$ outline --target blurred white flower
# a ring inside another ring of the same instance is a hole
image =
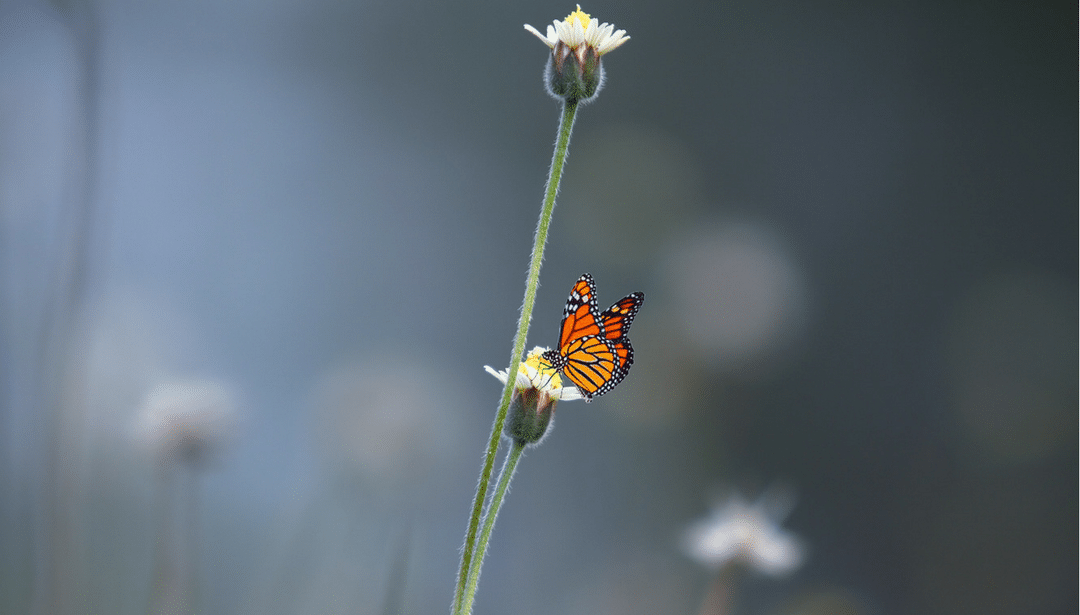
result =
[[[199,465],[210,461],[227,443],[234,429],[237,410],[236,396],[231,388],[220,382],[209,380],[189,380],[163,383],[148,393],[143,402],[135,427],[135,435],[141,443],[163,462],[179,461]]]
[[[794,535],[781,529],[780,524],[790,510],[792,499],[785,491],[772,490],[750,505],[737,492],[716,504],[708,517],[692,525],[685,533],[683,544],[685,552],[693,559],[711,568],[720,568],[732,562],[740,561],[765,574],[772,576],[786,575],[800,566],[804,558],[805,549],[801,540]]]

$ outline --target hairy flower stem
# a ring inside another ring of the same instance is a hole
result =
[[[461,613],[470,615],[475,595],[481,566],[490,538],[493,527],[511,479],[516,469],[517,464],[525,448],[525,444],[514,443],[507,455],[492,500],[485,515],[483,528],[480,534],[475,553],[475,564],[469,573]]]
[[[466,536],[455,594],[453,614],[460,615],[470,612],[462,609],[467,580],[471,576],[479,576],[479,557],[474,561],[473,555],[477,534],[506,417],[525,345],[538,285],[539,274],[551,219],[566,157],[578,103],[574,101],[566,101],[564,105],[557,139],[531,257],[525,295],[511,358],[508,375],[485,456]],[[475,567],[476,575],[471,574]]]

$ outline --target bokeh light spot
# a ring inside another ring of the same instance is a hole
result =
[[[380,359],[343,364],[333,369],[321,379],[314,394],[314,402],[318,416],[320,442],[327,457],[345,471],[375,481],[415,480],[449,453],[458,442],[457,430],[444,411],[448,405],[443,400],[456,398],[448,392],[447,377],[433,371],[433,366],[416,361]]]
[[[1063,281],[1038,272],[1011,272],[997,275],[972,288],[960,302],[951,325],[949,350],[953,393],[964,431],[980,448],[1001,460],[1018,462],[1042,457],[1075,440],[1077,421],[1077,360],[1076,341],[1078,336],[1076,292],[1068,289]]]
[[[610,265],[639,266],[651,260],[664,238],[672,233],[680,221],[700,208],[702,203],[700,164],[684,144],[672,136],[655,128],[613,127],[576,137],[570,155],[574,163],[568,165],[561,191],[565,206],[560,209],[556,224],[568,223],[567,230],[574,235],[574,245],[593,258]]]
[[[762,359],[768,358],[801,327],[805,309],[804,281],[775,232],[758,223],[740,222],[726,224],[696,233],[677,242],[668,261],[667,276],[673,286],[676,310],[683,334],[701,352],[705,359],[729,370],[739,370]]]

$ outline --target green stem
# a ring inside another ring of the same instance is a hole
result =
[[[463,601],[461,613],[465,615],[470,615],[477,587],[481,565],[488,545],[493,527],[517,464],[525,448],[525,444],[520,444],[515,442],[508,453],[499,477],[498,483],[484,520],[484,525],[477,544],[475,564],[470,571]]]
[[[453,613],[460,614],[467,580],[474,566],[473,553],[477,533],[502,432],[520,364],[525,348],[528,330],[534,305],[540,269],[549,228],[576,113],[578,102],[564,102],[557,140],[547,183],[543,205],[534,241],[525,295],[510,363],[506,385],[504,389],[484,460],[465,541],[455,594]]]

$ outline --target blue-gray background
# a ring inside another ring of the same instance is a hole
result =
[[[580,111],[542,277],[529,345],[552,345],[564,296],[580,272],[595,274],[602,304],[639,289],[648,296],[632,332],[638,359],[626,383],[595,403],[564,402],[551,437],[525,457],[498,525],[480,587],[476,613],[696,613],[716,579],[679,550],[681,532],[732,488],[752,497],[779,483],[799,498],[784,526],[809,546],[803,567],[781,580],[746,571],[731,602],[738,613],[1075,613],[1077,560],[1077,83],[1075,3],[944,2],[607,2],[582,8],[627,30],[633,40],[604,58],[608,81],[598,100]],[[521,27],[564,17],[574,6],[548,2],[119,1],[39,3],[7,0],[0,12],[0,612],[145,613],[163,489],[130,429],[146,393],[161,381],[198,377],[227,383],[241,400],[220,457],[197,478],[198,577],[206,613],[447,613],[466,518],[500,386],[481,367],[506,365],[559,108],[540,88],[546,48]]]

